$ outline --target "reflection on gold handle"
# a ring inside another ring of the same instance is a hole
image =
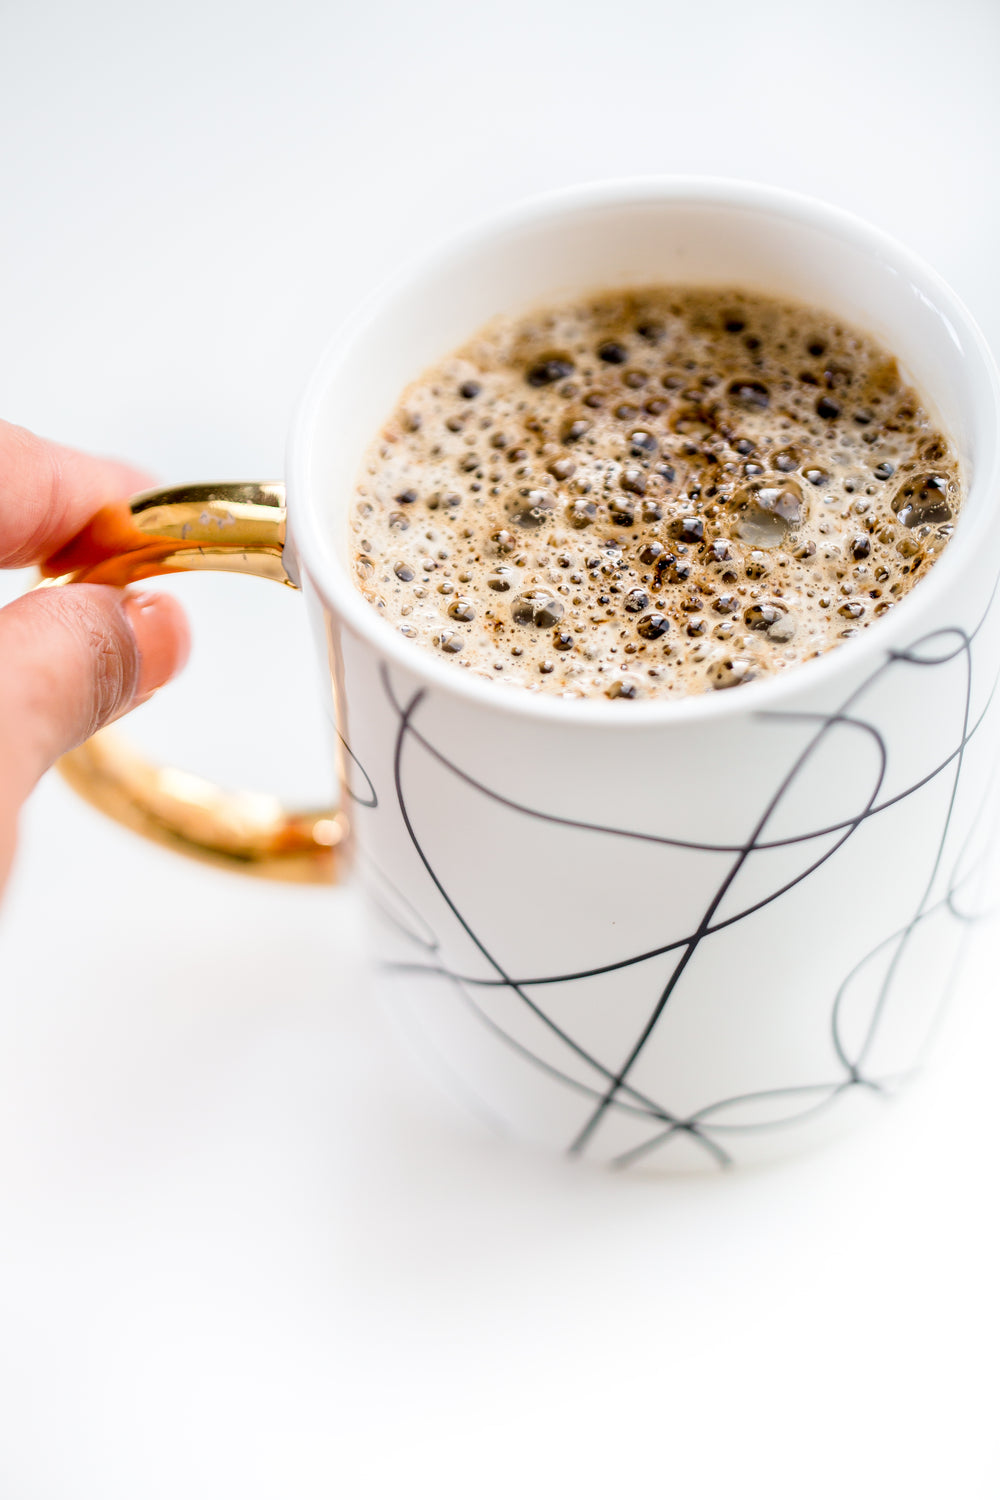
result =
[[[224,790],[194,775],[149,763],[113,731],[104,730],[59,761],[59,768],[71,786],[93,805],[117,821],[167,847],[226,868],[277,879],[326,884],[335,879],[335,851],[345,834],[340,815],[331,811],[290,813],[273,796]],[[147,492],[124,504],[101,511],[84,531],[45,565],[43,587],[85,581],[119,586],[163,574],[202,569],[250,574],[294,587],[281,560],[286,533],[283,484],[201,485]]]

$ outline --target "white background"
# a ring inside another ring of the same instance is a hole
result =
[[[352,894],[270,887],[187,865],[102,822],[49,776],[25,812],[19,865],[0,923],[0,1498],[17,1500],[325,1500],[332,1496],[445,1496],[999,1496],[996,1080],[998,933],[980,931],[936,1070],[870,1132],[815,1158],[729,1180],[628,1182],[532,1157],[459,1127],[371,1010]],[[753,177],[813,193],[864,214],[933,261],[1000,345],[998,198],[1000,9],[993,0],[574,4],[543,0],[248,4],[185,0],[166,6],[2,0],[0,26],[0,413],[69,442],[130,457],[167,481],[278,475],[294,400],[332,327],[387,271],[469,219],[532,191],[595,177],[678,170]],[[299,601],[251,582],[182,579],[198,640],[187,678],[143,713],[142,740],[194,768],[307,799],[328,795],[327,753]]]

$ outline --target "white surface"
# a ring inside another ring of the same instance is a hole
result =
[[[980,933],[937,1069],[872,1132],[779,1171],[664,1185],[609,1179],[523,1155],[457,1127],[369,1010],[351,896],[257,886],[186,866],[101,823],[50,777],[26,811],[20,866],[0,924],[0,1487],[3,1500],[514,1495],[997,1496],[995,1134],[997,933]],[[0,411],[66,440],[144,461],[166,480],[279,472],[288,413],[331,324],[399,258],[484,210],[539,187],[613,173],[688,169],[760,177],[856,208],[931,259],[1000,344],[999,210],[991,179],[1000,139],[995,89],[1000,13],[991,2],[606,7],[590,4],[228,6],[208,0],[170,8],[26,6],[0,14],[4,83],[0,96]],[[187,681],[147,711],[143,736],[196,767],[316,796],[326,777],[304,623],[278,589],[185,579],[201,644]],[[258,661],[265,692],[247,702]]]

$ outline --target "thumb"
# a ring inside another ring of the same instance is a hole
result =
[[[76,584],[36,590],[0,610],[0,774],[23,796],[56,758],[143,700],[183,666],[190,647],[183,609],[168,595],[125,593],[107,586]]]

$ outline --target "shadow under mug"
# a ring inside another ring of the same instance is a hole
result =
[[[993,698],[1000,657],[997,374],[981,336],[952,292],[906,250],[849,215],[787,193],[737,182],[665,179],[595,185],[535,199],[455,241],[375,297],[331,343],[299,410],[289,445],[287,518],[282,484],[202,485],[138,496],[130,508],[104,512],[49,568],[50,581],[121,584],[192,567],[245,572],[302,588],[331,686],[342,799],[339,811],[289,814],[268,796],[226,793],[187,773],[149,766],[116,737],[102,733],[61,763],[71,783],[110,815],[172,847],[255,873],[329,881],[348,855],[368,899],[379,971],[390,1009],[457,1094],[504,1129],[583,1158],[634,1169],[689,1170],[764,1160],[821,1141],[875,1110],[921,1065],[980,898],[992,821],[998,726]],[[870,331],[896,354],[958,445],[968,493],[952,542],[928,575],[887,617],[819,659],[731,691],[670,701],[566,700],[479,678],[404,638],[372,609],[352,584],[347,515],[365,449],[408,383],[492,317],[596,290],[656,283],[740,286],[815,305]]]

